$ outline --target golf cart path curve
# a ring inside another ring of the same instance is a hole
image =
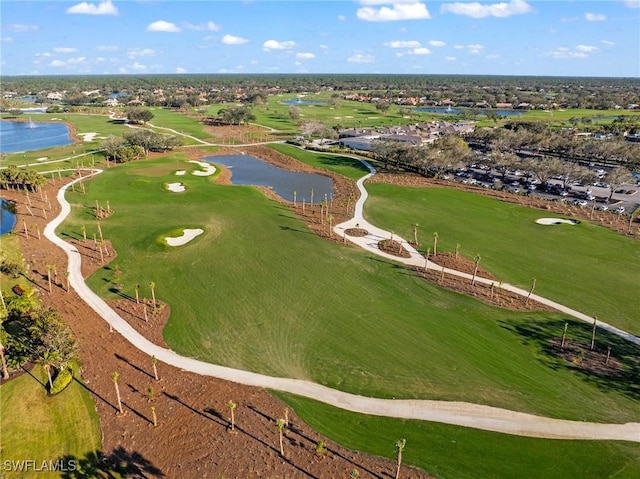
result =
[[[612,424],[591,423],[549,418],[487,406],[469,403],[448,401],[383,399],[360,396],[336,390],[305,380],[273,377],[217,365],[182,356],[171,350],[155,345],[132,327],[87,286],[81,273],[81,256],[77,248],[56,236],[55,231],[72,210],[65,196],[66,190],[74,183],[101,173],[103,170],[92,170],[91,174],[75,180],[61,187],[56,197],[61,206],[61,212],[45,227],[44,236],[64,250],[68,258],[69,283],[84,301],[93,309],[114,329],[139,350],[177,368],[202,375],[211,376],[247,385],[277,390],[316,400],[349,411],[371,415],[410,419],[424,420],[528,437],[582,440],[619,440],[640,442],[640,423]],[[360,214],[364,202],[361,197]],[[379,230],[381,235],[386,232]]]

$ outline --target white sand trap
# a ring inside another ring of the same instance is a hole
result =
[[[216,168],[211,164],[207,162],[194,160],[191,160],[190,163],[194,163],[197,164],[203,168],[203,170],[196,171],[192,172],[193,175],[198,176],[208,176],[212,175],[216,172]]]
[[[183,176],[186,175],[186,171],[184,170],[179,170],[181,171],[177,171],[176,170],[175,175],[179,176]]]
[[[169,191],[176,192],[183,192],[186,190],[185,186],[180,183],[170,183],[166,185],[166,187]]]
[[[40,162],[45,161],[49,158],[47,157],[39,157],[41,158],[37,158],[36,161]]]
[[[574,220],[565,219],[557,218],[540,218],[536,220],[536,223],[544,225],[552,225],[565,224],[574,225],[578,224],[578,221]]]
[[[78,133],[78,136],[81,136],[83,139],[83,141],[88,142],[93,141],[97,135],[97,133],[95,132],[88,132],[86,133]]]
[[[344,116],[344,118],[348,119],[352,119],[354,117],[352,116]]]
[[[181,246],[189,242],[204,232],[204,230],[200,229],[184,229],[182,235],[178,237],[166,237],[165,240],[169,246]]]

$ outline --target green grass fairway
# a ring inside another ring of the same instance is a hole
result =
[[[586,314],[595,315],[601,320],[635,334],[640,334],[640,319],[637,290],[640,280],[640,244],[637,240],[625,237],[605,228],[586,222],[575,225],[544,226],[534,223],[537,218],[559,216],[548,212],[526,208],[455,189],[441,188],[407,188],[378,184],[369,184],[370,197],[365,206],[365,215],[373,224],[411,238],[412,223],[420,223],[420,238],[424,248],[432,245],[434,231],[439,233],[438,249],[453,251],[457,242],[461,245],[460,252],[470,258],[481,254],[481,265],[504,281],[529,289],[533,278],[537,280],[535,292]]]
[[[369,170],[359,161],[350,157],[327,154],[319,152],[303,150],[291,145],[283,144],[270,145],[271,148],[294,158],[302,162],[315,167],[328,170],[342,175],[354,180],[356,180],[369,173]]]
[[[413,421],[360,415],[294,396],[275,393],[288,403],[303,420],[320,433],[347,447],[395,460],[395,440],[402,437],[407,440],[403,456],[403,464],[418,466],[434,476],[447,479],[505,478],[548,479],[624,479],[640,478],[640,444],[608,441],[569,441],[526,438],[422,421]],[[362,474],[367,472],[354,463],[354,467]]]
[[[640,418],[640,404],[637,391],[613,381],[598,381],[581,375],[544,352],[545,337],[558,336],[566,318],[557,314],[515,313],[486,306],[470,298],[437,288],[396,264],[351,247],[330,243],[312,234],[290,211],[251,187],[217,185],[210,179],[189,175],[175,177],[174,170],[195,168],[175,155],[170,158],[138,162],[107,170],[87,184],[87,195],[67,193],[74,210],[61,233],[81,239],[81,225],[86,225],[89,238],[97,229],[91,213],[96,200],[104,205],[108,199],[115,213],[101,225],[105,237],[111,240],[119,254],[115,262],[122,272],[123,294],[134,296],[134,284],[140,284],[141,295],[150,297],[149,282],[156,283],[156,295],[171,305],[171,317],[163,333],[168,345],[177,352],[216,363],[275,375],[309,379],[344,390],[373,396],[465,400],[558,417],[623,422]],[[173,248],[159,244],[156,239],[180,228],[203,228],[206,232],[184,247]],[[108,265],[88,279],[91,287],[103,296],[114,297],[112,268]],[[602,336],[602,344],[612,343],[614,351],[630,363],[629,374],[635,374],[637,348],[618,348],[616,340]],[[163,189],[164,182],[181,181],[188,191],[177,194]],[[588,336],[589,326],[576,324],[570,332]]]
[[[203,124],[196,119],[191,117],[188,117],[178,112],[169,109],[159,108],[152,108],[151,110],[154,116],[150,121],[153,125],[160,127],[169,128],[188,135],[204,140],[213,140],[213,136],[203,130]]]
[[[84,458],[87,453],[100,450],[101,446],[101,434],[98,418],[93,401],[88,391],[77,381],[72,382],[63,392],[55,396],[47,397],[43,384],[47,381],[46,372],[38,365],[29,374],[25,374],[0,386],[0,415],[1,459],[5,465],[3,469],[3,478],[60,478],[60,472],[10,471],[6,468],[6,461],[34,460],[37,465],[41,466],[43,461],[56,461],[65,456]]]

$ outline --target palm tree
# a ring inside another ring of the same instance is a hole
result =
[[[276,425],[278,429],[279,435],[279,444],[281,456],[283,456],[284,458],[283,443],[283,430],[285,426],[285,422],[284,419],[279,419],[276,421]]]
[[[111,374],[111,378],[114,383],[115,388],[116,392],[118,405],[119,413],[123,415],[123,410],[122,406],[120,393],[118,384],[119,374],[120,373],[114,372]]]
[[[406,439],[403,438],[401,439],[396,440],[395,444],[397,451],[397,468],[396,472],[395,479],[399,478],[400,471],[402,460],[402,454],[404,449],[406,445]]]
[[[42,353],[39,361],[43,366],[48,375],[48,379],[50,390],[53,388],[51,369],[58,358],[58,354],[55,351],[47,350]]]
[[[230,427],[231,425],[231,431],[234,431],[235,426],[235,422],[234,411],[236,407],[236,403],[231,400],[227,403],[227,404],[230,410],[231,416],[231,422]]]
[[[151,363],[153,368],[154,376],[155,380],[158,381],[159,379],[157,369],[157,358],[154,356],[152,356],[151,359]]]
[[[149,285],[151,289],[151,290],[153,305],[154,310],[156,307],[155,288],[155,282],[151,281]]]
[[[2,369],[2,376],[4,380],[10,379],[9,378],[9,373],[7,367],[6,359],[4,354],[4,350],[5,350],[4,346],[0,341],[0,358]]]

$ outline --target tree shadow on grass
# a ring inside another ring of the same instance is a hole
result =
[[[602,329],[597,329],[593,352],[591,348],[593,326],[586,323],[572,320],[554,319],[523,321],[499,321],[500,326],[520,336],[525,345],[534,345],[541,354],[538,359],[548,367],[554,370],[566,370],[571,371],[586,381],[595,384],[604,391],[616,391],[633,400],[640,400],[640,346]],[[565,323],[568,324],[565,347],[560,347],[561,339]],[[610,354],[609,363],[605,363],[609,350]]]
[[[65,455],[56,459],[62,479],[70,479],[105,478],[112,479],[128,477],[136,477],[145,478],[165,476],[160,469],[139,453],[135,451],[129,451],[122,447],[118,447],[108,454],[98,451],[89,451],[83,456]]]

